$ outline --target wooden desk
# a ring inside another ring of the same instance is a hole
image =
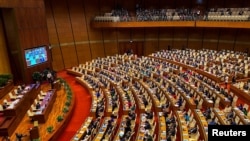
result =
[[[153,92],[152,94],[151,88],[141,80],[139,81],[137,82],[139,82],[142,87],[143,85],[143,87],[147,93],[150,97],[153,102],[154,107],[158,113],[159,110],[160,112],[161,110],[161,104],[159,100],[157,98]]]
[[[73,75],[81,77],[83,74],[83,73],[75,71],[71,69],[68,69],[66,70],[68,74],[73,74]]]
[[[94,89],[92,86],[81,77],[76,77],[76,79],[75,77],[76,81],[82,85],[90,91],[93,91]]]
[[[0,124],[0,136],[9,136],[14,132],[16,128],[19,123],[16,119],[18,119],[14,116],[10,117],[3,117],[3,118]]]
[[[213,101],[212,100],[207,98],[208,97],[204,97],[204,94],[198,91],[196,87],[194,85],[190,85],[194,92],[198,94],[203,100],[203,102],[206,104],[203,104],[207,107],[213,107]]]
[[[136,137],[136,141],[145,141],[143,140],[145,135],[145,131],[142,127],[143,122],[147,119],[146,118],[143,113],[142,115],[141,113],[140,118],[140,122],[138,128],[137,134]],[[153,125],[154,120],[153,122],[153,120],[148,120],[152,128],[150,131],[149,129],[149,133],[152,137],[154,133],[152,133]]]
[[[39,128],[38,127],[34,127],[32,128],[31,128],[29,132],[30,134],[30,139],[31,141],[36,140],[40,138],[39,132]]]
[[[13,81],[9,81],[6,85],[5,87],[4,85],[4,87],[0,89],[0,98],[1,98],[8,94],[14,87]]]
[[[15,130],[18,126],[21,121],[29,108],[30,108],[31,104],[33,104],[34,101],[41,89],[40,85],[32,84],[31,83],[29,91],[23,96],[21,101],[16,105],[15,105],[13,109],[9,109],[5,111],[4,116],[4,120],[1,122],[0,127],[0,136],[8,136],[12,135]]]
[[[158,117],[159,123],[158,121],[159,125],[158,138],[159,141],[166,140],[167,140],[167,136],[166,133],[167,135],[166,131],[167,129],[165,117],[164,117],[162,112],[160,112],[158,113]]]
[[[93,140],[94,141],[101,141],[102,138],[104,138],[104,140],[108,140],[112,137],[108,134],[105,135],[105,134],[107,131],[108,120],[110,120],[110,117],[105,117],[102,124],[95,137]],[[115,119],[112,124],[113,126],[113,131],[115,126],[116,128],[116,124],[117,120]]]
[[[168,62],[172,64],[180,66],[180,67],[192,70],[196,70],[195,69],[193,66],[187,65],[186,64],[175,61],[168,59],[159,57],[155,57],[155,56],[150,55],[147,57],[149,57],[160,60]]]
[[[94,118],[96,117],[96,113],[97,101],[96,93],[91,85],[90,85],[80,77],[76,77],[76,82],[80,83],[80,84],[86,88],[87,88],[88,92],[91,96],[92,100],[90,111],[90,116],[94,117]]]
[[[116,89],[119,96],[119,100],[122,101],[122,105],[123,113],[124,115],[128,115],[128,114],[130,110],[129,104],[128,103],[128,99],[125,98],[125,92],[121,86],[117,86]],[[132,91],[128,88],[127,92],[130,99],[131,105],[132,105],[136,104],[133,96],[132,95]]]
[[[201,138],[205,140],[206,141],[208,141],[208,123],[202,112],[198,109],[193,109],[194,117],[197,122],[197,123],[199,127],[199,132],[201,136]]]
[[[83,139],[84,135],[85,134],[88,127],[92,121],[93,119],[93,117],[87,117],[87,118],[83,124],[81,126],[79,130],[78,128],[78,130],[71,140],[72,141],[81,141]]]
[[[121,119],[121,122],[119,127],[113,140],[114,141],[120,141],[120,135],[123,135],[124,134],[124,130],[125,130],[123,125],[127,116],[125,116],[123,115]],[[132,127],[131,129],[133,130]]]
[[[222,82],[220,81],[222,80],[218,77],[214,75],[204,71],[196,68],[192,66],[187,65],[182,63],[171,60],[165,58],[157,57],[150,55],[149,57],[161,60],[166,61],[168,62],[182,67],[185,68],[198,72],[198,73],[211,79],[218,83]]]
[[[141,102],[139,96],[138,98],[138,93],[135,89],[134,86],[130,85],[129,87],[132,92],[132,93],[135,98],[136,104],[139,108],[139,112],[141,113],[145,112],[145,107],[143,103]]]
[[[235,114],[236,118],[235,116],[235,122],[237,117],[239,118],[239,122],[240,122],[245,125],[250,125],[250,119],[246,116],[244,114],[241,110],[236,107],[234,108],[233,109],[233,110]]]
[[[217,108],[213,108],[213,111],[218,120],[220,124],[224,125],[228,125],[229,124],[225,115],[224,112]]]
[[[179,130],[178,130],[180,133],[180,139],[181,141],[186,140],[188,141],[189,139],[188,129],[184,116],[181,111],[177,111],[176,113],[177,117],[178,125]]]
[[[211,79],[217,83],[221,83],[222,82],[220,77],[215,76],[215,75],[199,69],[196,69],[195,71],[202,75],[207,77]]]
[[[41,107],[39,111],[38,109],[37,113],[36,111],[33,117],[33,120],[38,121],[38,123],[45,123],[48,118],[49,115],[53,107],[53,105],[56,99],[57,95],[57,93],[55,89],[51,89],[53,90],[49,90],[41,103]]]
[[[34,101],[40,91],[40,85],[38,86],[35,85],[37,84],[32,84],[28,86],[27,85],[24,91],[20,94],[18,94],[22,96],[22,98],[16,100],[11,102],[12,104],[5,109],[4,112],[4,116],[20,116],[20,115],[24,116],[29,108],[30,108],[31,104],[33,104]]]
[[[175,84],[173,83],[170,84],[174,87],[175,87],[175,88],[180,94],[183,98],[188,104],[190,109],[195,109],[196,108],[196,104],[190,101],[186,94],[183,93],[181,88]]]
[[[172,95],[168,93],[165,87],[161,86],[160,83],[159,83],[154,80],[153,80],[157,85],[159,88],[163,93],[166,97],[167,101],[168,101],[172,104],[169,105],[173,108],[175,107],[175,101],[174,97],[170,96]],[[162,77],[161,79],[166,79]],[[176,108],[175,108],[176,110],[178,109]]]
[[[250,94],[248,91],[248,93],[245,91],[241,89],[236,87],[236,85],[231,85],[230,88],[230,92],[232,92],[247,104],[250,105]]]
[[[220,106],[225,107],[231,104],[229,100],[228,101],[224,95],[223,95],[218,91],[214,89],[210,86],[204,82],[196,78],[195,79],[208,89],[208,90],[212,92],[212,94],[215,94],[217,99],[218,96],[220,99],[220,104],[223,104]]]
[[[113,140],[114,141],[120,141],[120,135],[123,135],[125,130],[124,126],[125,127],[126,116],[127,117],[126,115],[123,115],[121,119],[121,122],[119,127]],[[131,126],[130,126],[132,133],[134,131],[135,125],[135,121],[131,120]]]
[[[198,91],[197,89],[198,88],[193,85],[190,85],[190,84],[180,79],[183,83],[187,84],[187,86],[191,88],[194,92],[195,93],[197,93],[203,101],[205,104],[203,104],[207,107],[213,107],[213,101],[211,101],[211,100],[206,98],[205,96],[204,98],[204,94]]]
[[[112,98],[109,90],[105,89],[102,89],[103,92],[105,97],[106,102],[105,109],[105,116],[111,116],[112,112]],[[118,102],[117,103],[117,107],[119,107]]]

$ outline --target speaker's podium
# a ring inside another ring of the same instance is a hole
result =
[[[30,139],[31,141],[36,140],[40,138],[39,132],[38,123],[37,121],[34,121],[34,127],[31,128],[29,132],[30,134]]]
[[[61,89],[61,84],[59,80],[57,80],[53,82],[53,89],[56,89],[57,91]]]

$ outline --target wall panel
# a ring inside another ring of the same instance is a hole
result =
[[[221,50],[234,50],[234,42],[232,41],[227,41],[223,40],[223,41],[220,40],[218,45],[218,49]]]
[[[250,37],[249,39],[250,32],[250,29],[238,29],[236,40],[236,42],[249,42]]]
[[[78,65],[78,60],[77,55],[75,50],[75,46],[73,45],[66,45],[68,46],[63,46],[61,47],[63,59],[65,61],[63,61],[65,65],[65,68],[70,68],[70,67]]]
[[[158,28],[146,28],[145,31],[145,39],[154,39],[158,40],[159,32]]]
[[[117,4],[119,7],[127,9],[129,11],[135,11],[135,6],[137,3],[137,1],[132,0],[134,1],[120,0],[116,0],[117,2]],[[144,4],[143,0],[142,3],[143,4]]]
[[[90,44],[92,56],[92,59],[95,59],[99,57],[105,57],[104,46],[103,47],[103,42],[99,43],[100,42],[96,43],[92,43]]]
[[[219,29],[215,28],[204,28],[204,39],[213,39],[218,40],[219,36]]]
[[[106,56],[115,56],[113,55],[118,54],[119,51],[118,50],[117,45],[118,47],[117,42],[106,42],[108,43],[104,43],[105,53]]]
[[[131,37],[133,41],[144,41],[145,35],[145,28],[137,28],[135,29],[131,29],[131,36],[133,37]]]
[[[232,0],[226,0],[225,6],[228,7],[234,7],[238,8],[239,7],[243,7],[247,5],[244,5],[244,0],[236,0],[238,1]]]
[[[45,14],[45,10],[42,9],[44,8],[17,8],[13,11],[15,12],[15,16],[19,33],[20,44],[22,49],[39,46],[40,45],[46,45],[48,42],[48,36]],[[37,15],[41,15],[40,17]]]
[[[218,46],[217,40],[216,42],[205,40],[207,41],[203,41],[203,48],[208,49],[214,50],[218,50],[217,46]]]
[[[120,41],[124,41],[122,40],[126,41],[130,41],[131,37],[132,39],[132,34],[130,29],[118,29],[118,33],[117,31],[118,35],[118,40]]]
[[[237,29],[221,29],[220,32],[218,47],[221,51],[221,49],[232,50],[234,49],[235,39],[237,35]]]
[[[117,32],[117,30],[115,29],[104,29],[102,30],[103,32],[103,37],[104,41],[107,40],[112,40],[113,42],[117,40],[117,35],[118,37]]]
[[[145,41],[144,44],[144,55],[148,55],[158,50],[157,44],[158,46],[158,41]]]
[[[211,49],[216,50],[218,49],[218,45],[219,33],[220,33],[219,29],[215,28],[204,28],[203,44],[203,48]]]
[[[172,40],[160,40],[159,43],[159,50],[167,50],[169,46],[169,50],[172,46]]]
[[[57,28],[56,28],[54,19],[53,10],[51,6],[51,1],[45,1],[46,13],[46,17],[48,32],[49,41],[51,45],[55,45],[56,43],[58,46],[59,42],[57,32]]]
[[[202,48],[202,40],[194,39],[190,39],[188,42],[188,48],[195,49],[197,50]]]
[[[174,28],[174,32],[173,47],[175,48],[182,49],[180,48],[185,48],[187,47],[188,35],[188,28]]]
[[[144,54],[147,55],[152,53],[156,51],[157,50],[159,50],[159,46],[158,43],[159,45],[158,39],[159,33],[158,28],[148,28],[146,29],[145,30],[145,42],[144,47],[145,49]]]
[[[91,61],[91,51],[89,45],[90,44],[78,44],[80,45],[76,45],[76,49],[79,62],[79,64],[82,64],[86,62],[87,61]]]
[[[224,0],[218,0],[220,1],[216,0],[208,0],[207,3],[208,7],[218,7],[216,8],[223,7],[225,5]]]
[[[250,7],[250,5],[249,0],[242,0],[243,2],[241,3],[244,3],[240,6],[245,7]]]
[[[0,16],[0,65],[1,63],[0,68],[0,74],[7,73],[11,74],[10,63],[9,65],[10,60],[9,62],[9,57],[8,55],[6,41],[4,33],[3,24],[2,18]],[[1,11],[0,13],[1,15]]]
[[[202,48],[203,36],[203,28],[189,28],[188,31],[189,29],[188,34],[188,48],[197,49],[198,49]]]
[[[68,0],[69,6],[70,15],[70,19],[71,23],[74,40],[76,42],[88,41],[88,34],[86,24],[87,24],[85,19],[85,15],[84,11],[83,2],[82,0],[76,0],[72,1]]]
[[[67,43],[72,43],[74,41],[72,33],[71,22],[70,23],[69,13],[67,5],[67,1],[65,0],[53,0],[52,3],[53,4],[52,6],[55,20],[55,24],[57,29],[58,36],[60,44]]]
[[[172,47],[173,49],[173,33],[174,35],[173,30],[174,32],[173,28],[160,28],[159,31],[159,48],[160,50],[165,49],[167,49],[169,45],[170,49]]]
[[[147,9],[157,9],[159,6],[159,1],[161,0],[144,0],[146,10]]]
[[[174,8],[175,2],[176,1],[168,0],[160,0],[159,3],[160,3],[159,6],[161,8],[170,8],[168,9]]]
[[[244,44],[236,43],[235,45],[235,49],[233,50],[238,51],[248,53],[248,56],[250,56],[250,43],[246,44]]]
[[[54,70],[56,71],[63,70],[65,68],[63,60],[62,51],[61,53],[61,48],[59,47],[54,47],[51,49],[52,57],[52,65]]]
[[[85,0],[84,2],[85,14],[87,22],[87,28],[88,32],[89,40],[94,41],[104,40],[103,39],[102,34],[102,30],[98,29],[95,29],[91,27],[90,23],[94,16],[96,15],[100,15],[100,5],[99,0],[95,0],[87,1]]]
[[[180,8],[187,8],[191,7],[191,1],[189,0],[177,0],[173,1],[175,2],[175,7]]]
[[[100,12],[102,13],[107,12],[111,12],[111,9],[112,11],[115,7],[115,1],[117,0],[104,0],[106,1],[100,0]]]

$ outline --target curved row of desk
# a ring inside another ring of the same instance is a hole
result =
[[[105,123],[107,118],[109,118],[115,113],[117,118],[113,123],[115,128],[112,131],[113,136],[106,138],[101,137],[101,139],[113,140],[112,139],[118,140],[119,131],[123,129],[118,119],[123,119],[129,112],[129,108],[136,107],[138,120],[132,130],[135,134],[132,135],[130,139],[139,140],[143,140],[145,134],[140,134],[146,131],[141,131],[140,128],[143,121],[141,118],[142,114],[149,110],[156,114],[152,125],[154,128],[153,132],[147,131],[155,140],[163,140],[169,137],[167,136],[168,128],[162,121],[166,122],[167,118],[163,116],[162,105],[170,101],[170,110],[177,120],[177,132],[175,136],[171,136],[172,139],[189,140],[207,140],[207,134],[208,120],[204,117],[202,109],[214,107],[213,100],[211,103],[211,99],[204,97],[205,95],[203,91],[198,91],[199,86],[200,85],[204,86],[208,92],[219,100],[214,101],[219,103],[218,107],[223,108],[230,105],[224,96],[215,91],[216,90],[206,83],[194,76],[189,75],[189,80],[185,81],[179,74],[182,74],[184,68],[188,69],[212,80],[216,82],[221,82],[212,75],[203,71],[201,72],[197,69],[181,63],[156,57],[148,56],[150,57],[137,58],[133,56],[121,55],[116,56],[110,56],[106,58],[98,59],[92,61],[73,68],[68,70],[68,72],[76,76],[81,76],[76,78],[77,82],[79,82],[85,87],[87,87],[92,97],[92,107],[97,104],[98,98],[95,98],[96,92],[96,88],[101,88],[99,84],[94,88],[81,78],[89,74],[92,80],[99,79],[99,81],[105,83],[102,89],[106,89],[111,92],[111,87],[115,87],[115,94],[120,96],[118,99],[120,107],[116,112],[105,110],[105,113],[101,121]],[[220,109],[216,108],[212,108],[212,115],[219,124],[229,124],[225,122],[226,114],[220,113]],[[243,122],[245,117],[240,117],[241,113],[235,107],[234,111],[236,115],[234,118],[238,120],[238,124],[248,124],[247,122]],[[191,126],[197,127],[198,131],[194,136],[187,132]],[[195,97],[194,98],[199,100],[199,105],[195,104],[193,99],[187,95],[186,91],[193,93]],[[167,62],[180,67],[173,67],[161,66],[162,62]],[[191,119],[187,124],[183,116],[186,110]],[[177,102],[180,97],[183,99],[183,104],[180,108],[177,103]],[[107,104],[109,102],[109,97],[104,94],[104,98]],[[174,96],[167,88],[169,87],[173,88]],[[95,114],[91,112],[90,117],[95,118]],[[194,82],[199,85],[196,86],[189,82]],[[98,135],[95,135],[95,140],[99,139]],[[106,104],[105,108],[110,107]],[[149,67],[145,66],[149,63]],[[71,139],[75,140],[76,138]]]

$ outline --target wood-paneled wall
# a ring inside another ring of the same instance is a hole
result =
[[[220,1],[216,0],[203,0],[201,4],[196,0],[190,0],[184,1],[182,0],[172,1],[154,0],[156,1],[144,0],[104,0],[93,0],[89,1],[85,0],[45,0],[46,15],[49,38],[52,48],[52,65],[55,70],[60,70],[74,66],[99,57],[114,55],[121,52],[119,46],[126,42],[134,41],[135,42],[143,42],[143,54],[147,55],[158,50],[173,48],[194,48],[192,49],[207,48],[216,50],[227,49],[241,51],[247,51],[250,45],[249,36],[250,38],[249,29],[242,29],[220,28],[213,27],[209,28],[199,27],[194,28],[186,27],[160,28],[122,28],[100,28],[98,29],[92,28],[90,22],[95,15],[102,14],[105,12],[109,12],[117,6],[122,7],[131,11],[135,11],[135,5],[139,3],[142,7],[149,8],[177,8],[188,7],[205,9],[211,7],[240,7],[249,6],[246,0],[241,0],[237,1],[231,0],[224,0]]]
[[[9,57],[8,55],[6,42],[3,26],[3,22],[1,17],[1,13],[0,15],[0,65],[1,63],[0,68],[0,74],[4,74],[6,73],[11,74],[10,64],[9,61]]]
[[[33,82],[32,79],[32,73],[36,71],[42,71],[47,68],[51,67],[50,56],[50,52],[48,47],[47,47],[48,57],[48,61],[42,64],[31,67],[27,67],[25,59],[25,50],[31,48],[40,46],[48,46],[49,42],[47,26],[44,1],[42,0],[18,0],[8,1],[4,0],[0,2],[1,13],[2,17],[2,22],[5,35],[6,44],[6,48],[9,53],[11,71],[14,77],[14,83],[29,83]]]

